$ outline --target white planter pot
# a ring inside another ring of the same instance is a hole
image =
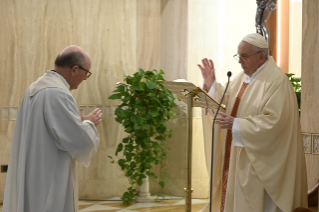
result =
[[[143,203],[147,203],[155,201],[153,200],[155,199],[150,196],[149,187],[149,179],[148,177],[143,179],[143,183],[141,187],[140,186],[140,191],[139,195],[135,200],[136,202]]]

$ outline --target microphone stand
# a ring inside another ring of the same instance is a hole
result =
[[[219,105],[217,109],[213,120],[212,133],[212,142],[211,159],[211,170],[210,175],[211,173],[210,182],[210,212],[212,211],[212,190],[213,172],[213,167],[214,149],[214,135],[215,121],[217,116],[222,103],[226,92],[229,84],[230,82],[230,78],[232,74],[230,71],[228,72],[227,73],[228,78],[228,82],[227,84],[224,92]]]

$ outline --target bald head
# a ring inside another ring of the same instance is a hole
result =
[[[91,61],[90,57],[87,52],[80,47],[78,46],[73,45],[65,48],[57,57],[55,61],[55,71],[65,78],[66,82],[67,81],[70,86],[70,90],[77,89],[80,84],[82,81],[87,79],[87,74],[90,73],[91,65]]]
[[[55,66],[58,67],[71,67],[75,65],[77,65],[84,66],[86,62],[91,63],[90,57],[89,56],[85,50],[78,46],[73,45],[65,48],[57,57],[55,61]]]

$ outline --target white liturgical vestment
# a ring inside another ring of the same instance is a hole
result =
[[[76,103],[69,90],[69,85],[63,77],[52,71],[48,71],[28,88],[20,106],[13,137],[8,169],[5,191],[3,212],[73,212],[78,210],[77,205],[78,194],[77,191],[76,168],[76,161],[86,166],[89,166],[91,158],[97,151],[99,140],[99,135],[93,123],[89,121],[82,122],[78,112]]]
[[[241,98],[237,112],[236,119],[239,123],[238,132],[239,142],[234,143],[234,135],[231,147],[224,212],[266,212],[265,207],[267,201],[278,207],[273,209],[277,211],[290,212],[299,207],[307,207],[307,185],[305,161],[296,96],[290,82],[287,77],[278,67],[271,56],[268,62],[258,70],[260,72],[249,83]],[[212,206],[213,212],[220,212],[221,203],[222,183],[226,130],[222,130],[216,125],[214,149],[213,198]],[[247,80],[247,76],[242,72],[231,81],[225,96],[226,113],[230,115],[238,94],[243,84]],[[210,171],[211,131],[214,114],[210,110],[207,115],[203,114],[203,121],[206,157],[208,169]],[[225,87],[216,83],[216,99],[221,99]],[[206,211],[210,207],[204,207]]]

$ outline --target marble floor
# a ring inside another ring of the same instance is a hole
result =
[[[185,211],[185,200],[178,197],[165,197],[165,199],[157,200],[152,203],[134,203],[128,206],[122,205],[122,201],[119,197],[116,197],[101,201],[81,200],[79,202],[79,212],[165,212],[163,211],[180,212]],[[192,199],[192,211],[196,212],[202,209],[207,203],[209,199]],[[0,205],[0,212],[2,211],[2,205]]]
[[[79,212],[165,212],[180,212],[185,211],[185,200],[179,198],[171,197],[167,197],[163,200],[159,200],[152,203],[134,203],[128,206],[124,206],[121,201],[119,197],[116,197],[101,201],[83,200],[79,200]],[[207,204],[208,200],[206,199],[192,199],[192,211],[196,212],[200,210]],[[317,207],[308,208],[314,212],[318,212]],[[2,212],[2,206],[0,203],[0,212]]]

